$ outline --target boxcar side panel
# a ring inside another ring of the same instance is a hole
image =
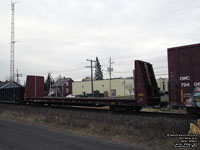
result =
[[[200,87],[200,46],[198,47],[196,47],[192,48],[192,60],[193,68],[192,66],[193,80],[193,84],[194,88],[196,87]]]
[[[195,87],[200,87],[200,71],[199,67],[200,63],[200,44],[194,44],[196,45],[191,45],[173,48],[169,48],[168,51],[168,60],[169,80],[169,101],[172,106],[184,106],[184,102],[191,96],[193,92]]]

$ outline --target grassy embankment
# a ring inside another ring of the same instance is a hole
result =
[[[0,117],[10,119],[26,122],[37,125],[41,125],[62,130],[73,133],[79,135],[85,135],[103,139],[120,143],[125,143],[139,147],[146,148],[154,150],[158,149],[169,150],[173,149],[173,144],[179,141],[175,138],[171,138],[167,137],[167,134],[187,134],[189,130],[189,124],[192,120],[174,118],[162,117],[139,116],[135,115],[123,115],[107,113],[102,113],[82,111],[69,109],[61,109],[43,108],[23,106],[16,106],[6,105],[0,104]]]

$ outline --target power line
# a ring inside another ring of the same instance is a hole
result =
[[[155,76],[168,76],[167,72],[166,74],[155,74]]]
[[[60,67],[60,69],[63,69],[60,71],[56,69],[53,70],[56,70],[57,71],[52,71],[52,70],[53,69],[49,69],[48,70],[48,71],[44,71],[44,72],[40,74],[46,74],[49,70],[51,70],[52,72],[52,74],[67,72],[77,71],[82,70],[86,67],[83,66],[83,62],[82,64],[78,65],[80,64],[69,66],[71,67]],[[112,65],[117,67],[123,65],[129,65],[129,64],[133,65],[134,60],[133,59],[131,60],[121,61],[115,64]],[[157,61],[158,59],[162,59],[166,57],[148,57],[149,60]],[[156,70],[164,68],[168,69],[167,68],[167,66],[160,66],[162,67],[158,66],[160,67],[154,67],[155,71]],[[159,60],[159,64],[163,62],[163,61],[160,61]],[[107,66],[106,64],[102,64],[102,66],[105,65],[103,66]],[[156,66],[158,65],[153,63],[154,66]],[[64,69],[61,68],[67,68],[63,70]],[[166,61],[164,61],[164,62],[168,62]],[[124,72],[119,72],[122,73]],[[119,73],[118,71],[117,73]],[[128,74],[128,71],[127,72]]]
[[[86,68],[80,67],[79,68],[68,70],[58,71],[54,72],[56,71],[52,72],[52,74],[59,73],[68,72],[82,70]]]
[[[139,60],[139,58],[137,59],[129,59],[131,60],[117,62],[115,65],[120,65],[129,64],[133,63],[134,60]],[[150,61],[151,60],[155,60],[166,59],[168,59],[164,56],[160,57],[154,57],[144,58],[141,60],[146,60]],[[103,65],[105,65],[104,63]]]
[[[151,52],[149,55],[148,53],[137,55],[126,57],[119,57],[121,58],[114,57],[115,60],[124,59],[131,58],[129,59],[134,58],[138,57],[141,58],[145,56],[149,56],[153,55],[154,56],[159,54],[163,54],[163,53],[167,54],[167,52],[163,50],[154,50],[153,52],[157,51],[161,51],[163,52],[155,53],[157,54]],[[141,55],[142,55],[142,56],[141,57]]]
[[[84,69],[83,64],[83,63],[79,65],[75,65],[68,67],[61,67],[54,69],[53,70],[57,70],[55,71],[53,71],[53,73],[64,72],[72,71],[81,70],[83,67]],[[121,61],[115,64],[112,65],[116,66],[119,66],[124,65],[133,64],[133,60],[134,62],[133,58],[132,60],[126,61]],[[147,59],[146,60],[150,59],[149,60],[155,59],[159,59],[164,58],[166,57],[151,57]],[[75,68],[73,69],[67,69],[63,71],[57,71],[59,69],[64,69],[65,68]],[[105,63],[103,64],[102,65],[102,66],[106,66],[108,64]],[[158,62],[161,63],[161,61]],[[165,60],[164,62],[166,62]],[[51,70],[52,72],[52,68]]]
[[[65,67],[67,66],[59,67],[55,68],[55,67],[52,69],[50,70],[55,70],[64,69],[68,69],[75,68],[79,68],[85,66],[82,64],[86,64],[86,62],[82,62],[82,63],[74,65],[69,66]]]

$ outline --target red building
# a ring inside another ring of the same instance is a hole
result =
[[[59,79],[52,85],[52,92],[54,93],[53,95],[60,97],[65,97],[70,94],[72,94],[72,84],[73,80],[70,78],[64,78],[66,77]]]

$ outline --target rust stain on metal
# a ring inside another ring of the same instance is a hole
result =
[[[183,98],[183,89],[181,89],[181,101],[182,105],[184,101]]]
[[[112,106],[113,105],[117,104],[115,102],[111,102]]]
[[[138,93],[138,97],[139,96],[143,97],[144,95],[144,93]]]

